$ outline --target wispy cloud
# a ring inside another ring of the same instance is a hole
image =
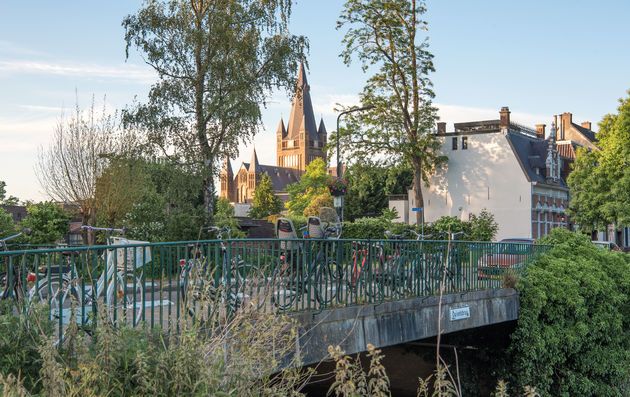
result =
[[[0,40],[0,52],[5,53],[9,53],[19,55],[42,55],[42,53],[31,49],[19,44],[9,41],[4,40]]]
[[[0,61],[0,71],[12,73],[26,73],[47,74],[67,76],[78,76],[121,80],[128,81],[136,81],[144,83],[154,81],[156,77],[154,72],[133,64],[123,64],[116,66],[106,66],[90,64],[81,64],[61,63],[19,60],[10,60],[8,61]]]
[[[34,105],[21,104],[23,105],[17,105],[17,107],[27,110],[32,111],[53,112],[59,114],[64,111],[63,107],[50,106]]]

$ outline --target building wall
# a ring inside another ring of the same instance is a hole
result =
[[[532,237],[531,219],[532,189],[504,133],[500,132],[489,133],[461,135],[449,135],[441,137],[442,142],[441,151],[450,158],[445,167],[437,172],[431,179],[429,188],[423,187],[425,222],[432,222],[443,216],[455,216],[467,221],[471,212],[477,214],[484,208],[493,214],[499,226],[496,238],[500,239],[512,237]],[[417,207],[413,191],[409,191],[409,208]],[[409,222],[415,223],[415,214],[409,214]],[[457,139],[457,150],[453,149],[453,138]],[[462,138],[465,137],[467,149],[463,149]]]

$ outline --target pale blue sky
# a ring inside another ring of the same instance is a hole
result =
[[[615,111],[618,99],[630,88],[630,23],[630,0],[607,1],[505,1],[436,0],[428,2],[429,39],[437,71],[432,76],[442,119],[451,130],[453,122],[495,118],[501,106],[510,106],[515,120],[525,124],[550,123],[553,114],[572,112],[576,121],[598,122],[604,114]],[[92,95],[100,102],[105,94],[110,108],[122,108],[136,96],[143,101],[155,76],[136,53],[125,63],[122,18],[140,7],[140,0],[112,0],[104,2],[70,0],[20,2],[0,0],[0,180],[6,180],[9,193],[23,199],[45,199],[34,173],[38,146],[47,144],[62,110],[70,111],[75,103],[75,90],[82,108],[88,106]],[[348,69],[338,56],[343,35],[335,26],[343,2],[331,0],[300,0],[293,6],[292,33],[309,36],[311,46],[308,76],[317,119],[323,115],[328,131],[335,129],[334,103],[354,104],[366,78],[356,63]],[[288,119],[290,102],[285,93],[276,93],[264,113],[265,130],[256,137],[255,144],[262,163],[275,164],[275,132],[281,115]],[[234,168],[251,157],[251,145],[242,144],[241,157],[233,162]]]

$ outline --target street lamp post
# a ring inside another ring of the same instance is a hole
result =
[[[341,173],[340,150],[340,133],[339,129],[340,119],[342,115],[354,112],[362,111],[367,110],[374,108],[373,104],[363,107],[350,109],[342,112],[338,115],[337,119],[336,142],[337,160],[336,173],[337,179],[341,178]],[[340,222],[343,222],[343,196],[341,196],[339,200],[340,200],[339,212]]]

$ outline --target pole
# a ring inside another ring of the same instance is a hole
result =
[[[424,236],[424,209],[422,209],[422,229],[421,234]],[[424,237],[422,238],[424,239]]]

